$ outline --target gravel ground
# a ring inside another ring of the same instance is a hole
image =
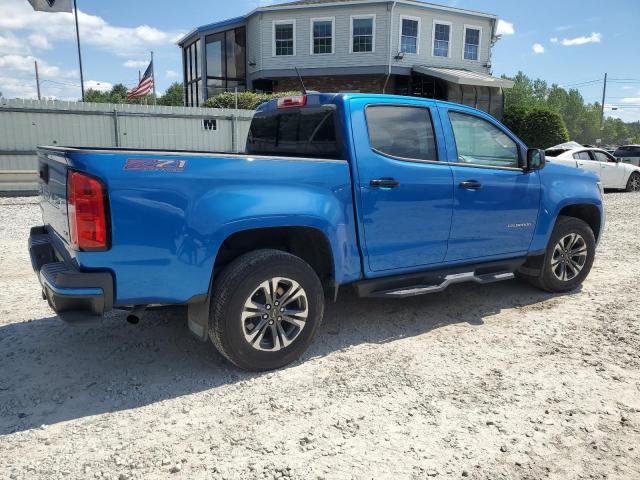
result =
[[[40,212],[32,197],[0,200],[0,478],[219,479],[317,479],[412,478],[527,479],[640,479],[640,297],[637,293],[640,279],[640,194],[606,194],[607,227],[592,273],[581,290],[565,296],[544,294],[516,281],[490,285],[458,285],[440,294],[404,300],[362,300],[344,291],[336,305],[330,305],[318,337],[303,359],[287,369],[265,374],[246,374],[228,366],[210,345],[197,342],[187,331],[184,310],[151,312],[136,326],[127,324],[120,312],[98,324],[74,328],[59,321],[43,301],[25,249],[29,226],[39,224]]]

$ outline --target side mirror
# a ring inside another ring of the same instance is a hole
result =
[[[543,169],[546,163],[545,151],[538,149],[528,149],[527,153],[527,157],[525,171],[534,171]]]

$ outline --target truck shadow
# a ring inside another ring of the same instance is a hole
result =
[[[221,358],[210,344],[200,342],[191,336],[186,327],[186,310],[149,311],[139,325],[127,325],[123,311],[107,317],[101,323],[85,326],[70,326],[53,317],[0,326],[0,435],[104,413],[135,408],[253,378],[262,375],[239,371]],[[361,299],[349,291],[342,292],[338,303],[328,305],[325,320],[315,341],[302,359],[291,367],[360,344],[380,344],[427,333],[439,328],[458,323],[481,327],[486,319],[504,309],[545,309],[555,296],[543,293],[517,281],[491,285],[456,285],[442,293],[401,300]]]

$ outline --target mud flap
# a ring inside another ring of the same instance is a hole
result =
[[[207,341],[208,337],[209,325],[210,301],[208,295],[207,298],[204,302],[192,303],[188,304],[188,327],[192,334],[202,341]]]

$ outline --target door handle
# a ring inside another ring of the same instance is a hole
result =
[[[370,181],[370,186],[376,188],[395,188],[399,186],[400,182],[395,179],[391,178],[383,178],[379,179],[374,179]]]
[[[459,186],[466,189],[475,190],[479,189],[483,186],[482,185],[481,183],[475,180],[470,180],[466,181],[460,182]]]

